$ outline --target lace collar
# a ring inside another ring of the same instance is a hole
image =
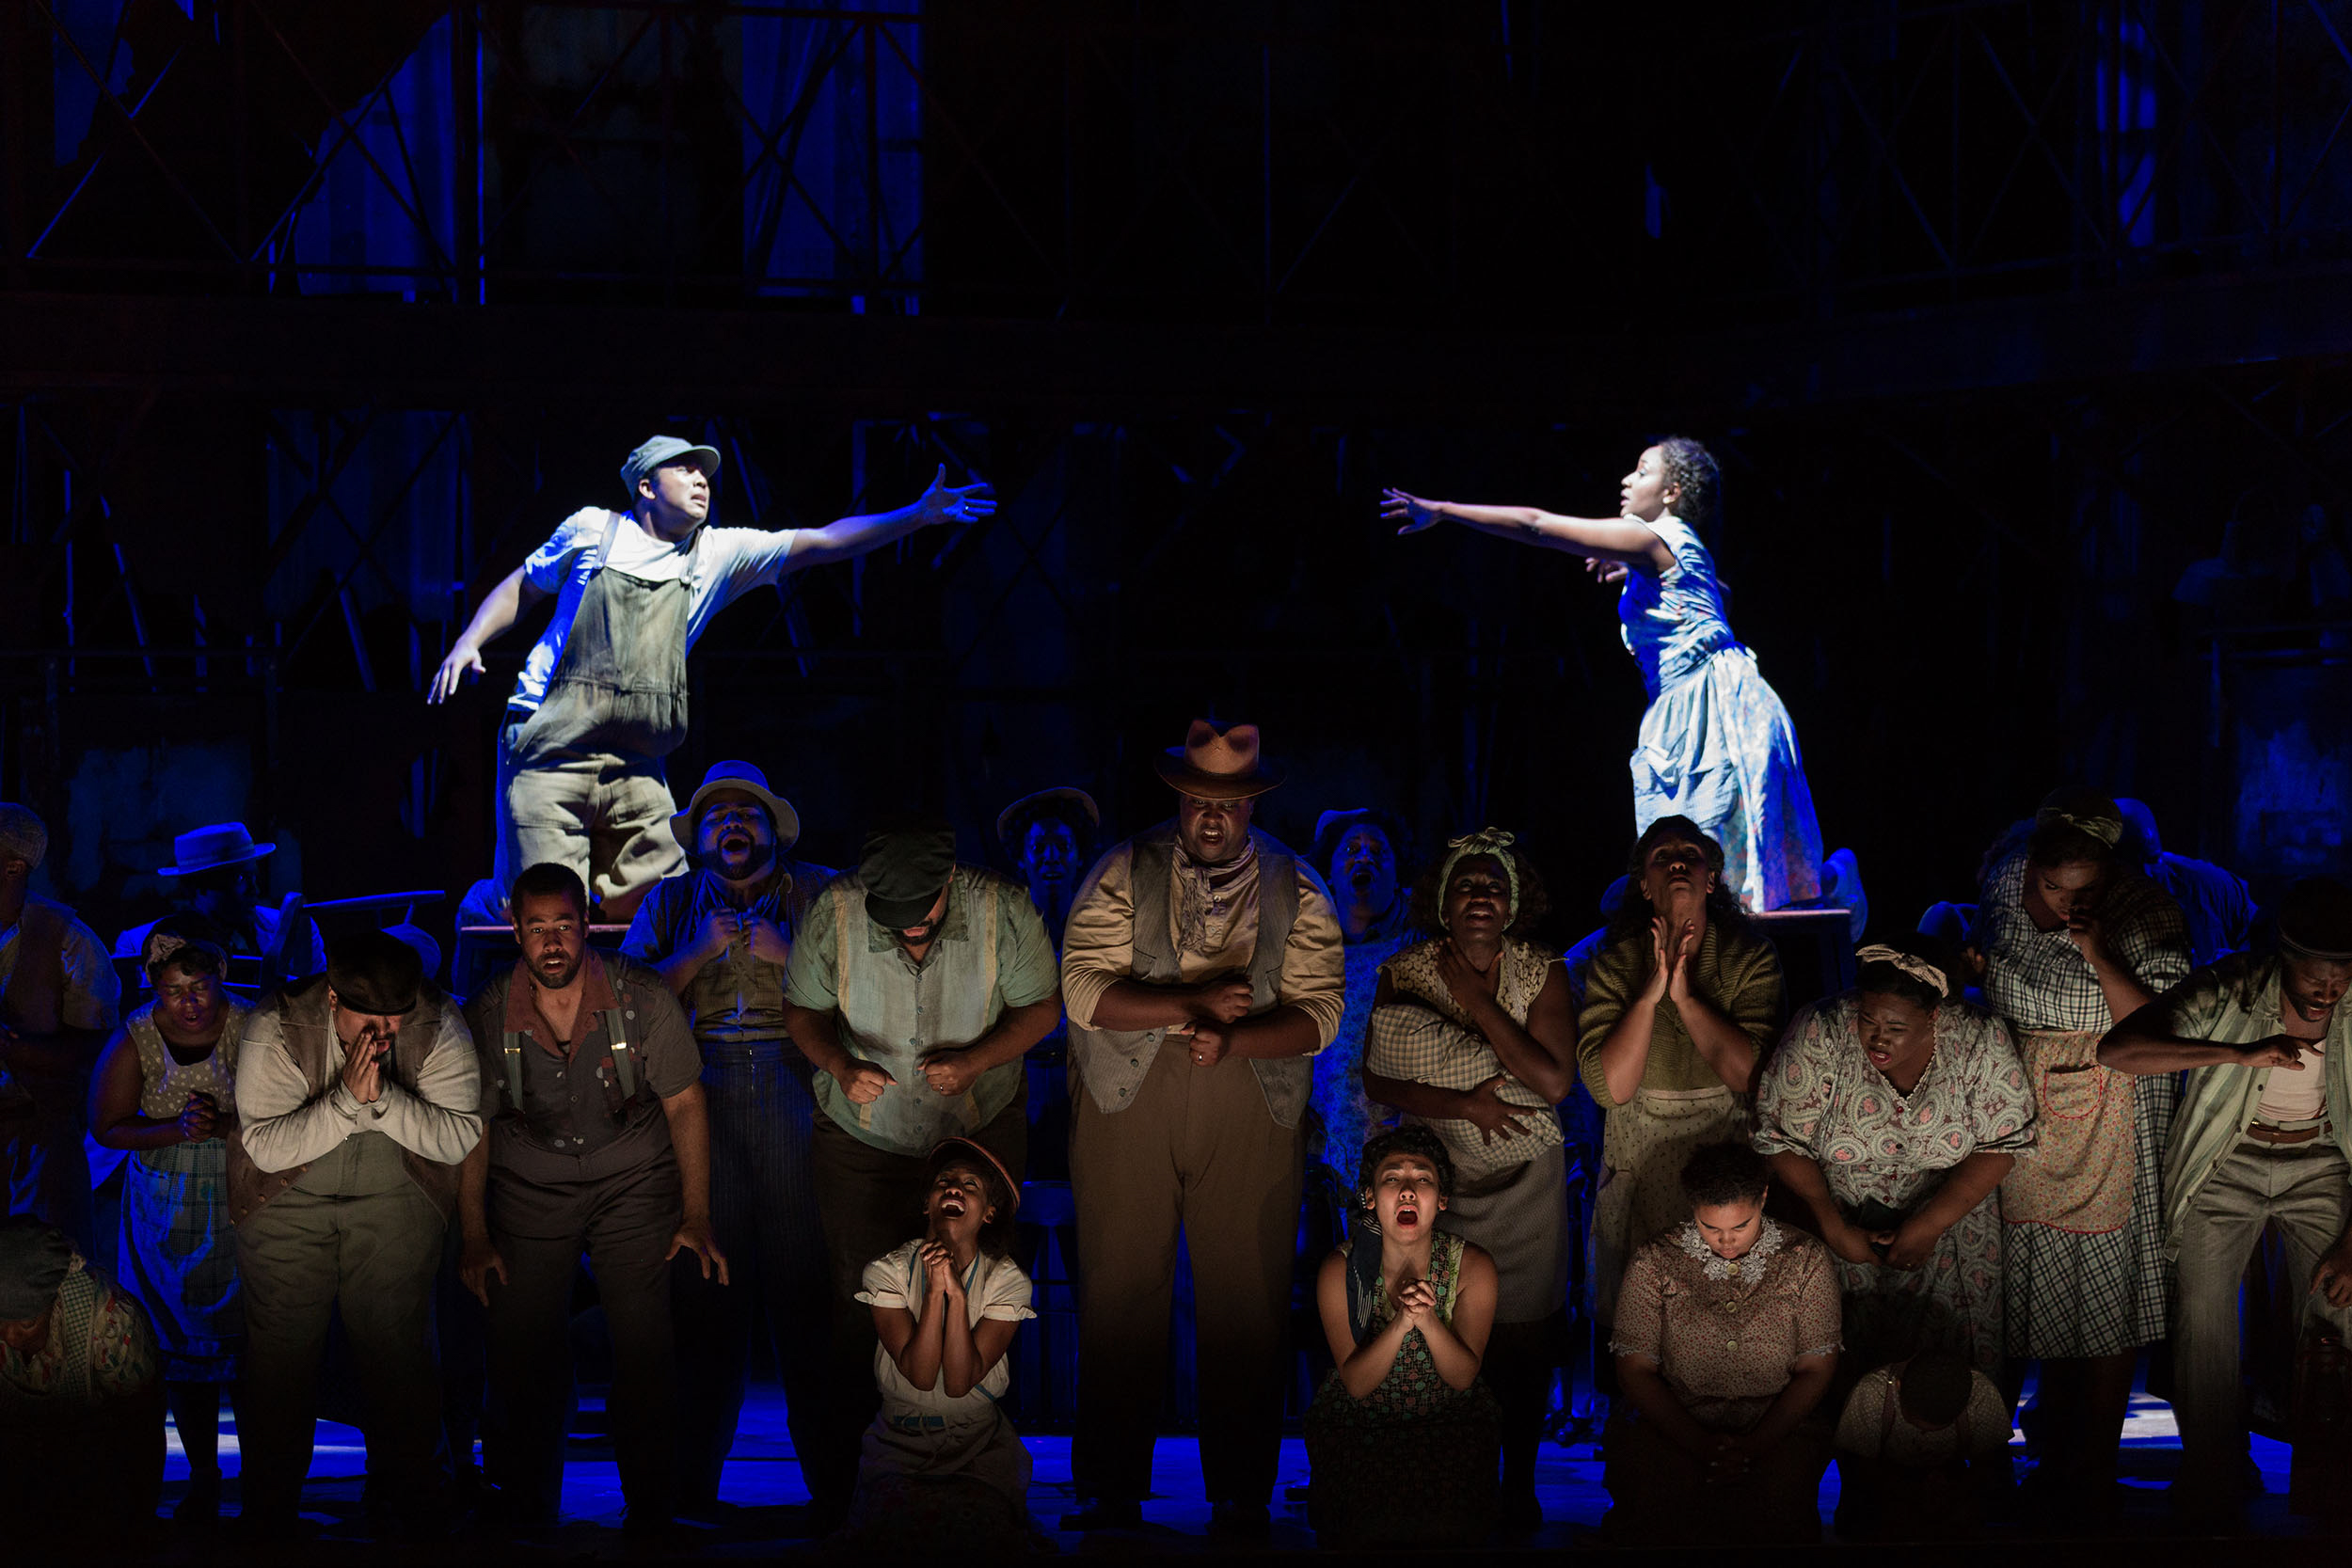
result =
[[[1784,1234],[1778,1222],[1766,1218],[1756,1242],[1744,1256],[1736,1259],[1724,1259],[1709,1249],[1701,1236],[1695,1222],[1686,1222],[1675,1237],[1676,1243],[1687,1255],[1702,1263],[1705,1276],[1711,1281],[1758,1282],[1767,1275],[1771,1259],[1783,1249]]]

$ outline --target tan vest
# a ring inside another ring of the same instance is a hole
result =
[[[263,1001],[255,1016],[278,1010],[284,1045],[314,1097],[329,1091],[342,1069],[343,1053],[334,1032],[325,974],[311,976]],[[445,998],[436,987],[421,984],[416,1007],[403,1018],[388,1065],[389,1077],[414,1094],[421,1069],[439,1041]],[[308,1164],[282,1171],[263,1172],[245,1150],[241,1126],[229,1138],[229,1199],[231,1223],[240,1223],[295,1182],[312,1167]],[[405,1171],[446,1217],[453,1206],[459,1167],[424,1160],[404,1148],[401,1152]]]

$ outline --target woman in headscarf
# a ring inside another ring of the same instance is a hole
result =
[[[2113,1512],[2114,1466],[2138,1351],[2167,1333],[2161,1173],[2178,1090],[2175,1074],[2131,1077],[2099,1066],[2095,1051],[2103,1034],[2188,975],[2185,921],[2170,896],[2117,857],[2122,820],[2112,800],[2084,791],[2058,791],[2042,804],[2021,844],[1996,851],[1984,878],[1979,911],[1988,965],[1983,989],[1994,1011],[2009,1025],[2037,1099],[2037,1148],[2002,1183],[2005,1345],[2010,1358],[2040,1360],[2043,1460],[2027,1486],[2040,1503],[2065,1511]]]
[[[1507,1529],[1532,1530],[1542,1523],[1533,1470],[1564,1338],[1568,1249],[1565,1149],[1555,1107],[1574,1085],[1575,1010],[1558,957],[1521,935],[1547,909],[1541,880],[1509,832],[1490,828],[1453,840],[1434,877],[1422,878],[1417,922],[1445,934],[1404,950],[1383,966],[1367,1037],[1365,1094],[1427,1125],[1444,1140],[1456,1177],[1448,1227],[1490,1254],[1500,1281],[1485,1375],[1503,1412],[1502,1513]]]
[[[1721,474],[1714,457],[1696,440],[1676,436],[1645,448],[1621,484],[1618,516],[1600,518],[1567,517],[1533,508],[1430,501],[1390,488],[1382,514],[1408,534],[1451,519],[1496,535],[1579,555],[1602,582],[1624,584],[1617,606],[1625,644],[1641,667],[1650,699],[1630,761],[1638,832],[1665,816],[1688,816],[1724,848],[1726,884],[1748,910],[1761,911],[1815,899],[1821,894],[1822,842],[1790,718],[1751,653],[1731,632],[1713,560],[1696,532],[1717,511]]]
[[[1596,1199],[1591,1278],[1596,1331],[1605,1338],[1613,1321],[1618,1284],[1632,1250],[1689,1217],[1677,1173],[1695,1148],[1748,1132],[1747,1103],[1756,1065],[1777,1033],[1782,1012],[1782,974],[1775,949],[1752,928],[1723,881],[1723,849],[1689,818],[1670,816],[1652,824],[1632,847],[1626,895],[1611,927],[1610,941],[1591,965],[1577,1052],[1583,1081],[1604,1112],[1603,1173]]]
[[[1805,1204],[1838,1265],[1848,1354],[1858,1368],[1875,1368],[1931,1348],[1957,1352],[1988,1374],[2001,1363],[2002,1268],[1997,1185],[2033,1144],[2034,1096],[2002,1022],[1960,999],[1961,979],[1931,940],[1914,934],[1859,949],[1856,989],[1804,1008],[1794,1020],[1757,1086],[1756,1150],[1768,1157],[1780,1185]]]
[[[91,1135],[103,1147],[127,1150],[117,1268],[120,1282],[145,1307],[162,1348],[167,1399],[190,1467],[190,1488],[174,1517],[201,1522],[216,1516],[222,1480],[218,1450],[218,1413],[222,1397],[237,1384],[244,1332],[234,1240],[228,1214],[226,1139],[235,1127],[234,1074],[240,1039],[250,1012],[222,990],[227,960],[225,935],[199,914],[168,915],[148,930],[141,958],[154,1000],[127,1016],[94,1069],[90,1114]]]

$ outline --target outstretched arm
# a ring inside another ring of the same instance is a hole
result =
[[[490,590],[437,670],[427,694],[428,704],[440,704],[455,693],[466,672],[479,675],[485,671],[479,653],[483,646],[510,628],[522,613],[548,594],[528,580],[525,566],[518,566]]]
[[[1383,518],[1397,523],[1399,534],[1418,532],[1449,519],[1500,537],[1556,549],[1587,558],[1624,562],[1657,574],[1668,570],[1674,558],[1661,538],[1645,525],[1630,517],[1583,518],[1548,513],[1534,508],[1427,500],[1392,488],[1384,491]]]
[[[996,507],[986,482],[960,487],[946,485],[943,463],[930,485],[915,502],[896,511],[842,517],[820,529],[802,531],[796,536],[787,561],[793,570],[852,559],[934,523],[977,521],[993,515]]]

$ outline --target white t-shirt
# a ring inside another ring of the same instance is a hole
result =
[[[2327,1070],[2324,1039],[2304,1042],[2301,1071],[2281,1067],[2269,1069],[2255,1110],[2255,1120],[2272,1125],[2317,1119],[2324,1115]]]
[[[611,566],[628,576],[650,583],[684,579],[689,589],[688,649],[691,647],[718,610],[753,587],[776,582],[785,573],[800,531],[770,531],[706,526],[675,545],[660,539],[625,514],[613,536]],[[550,676],[559,662],[588,582],[599,569],[598,553],[613,514],[602,507],[588,507],[569,515],[524,564],[525,578],[536,589],[558,595],[555,611],[525,662],[509,705],[535,709],[544,699]]]
[[[959,1399],[946,1395],[944,1379],[930,1390],[916,1388],[901,1372],[885,1346],[877,1344],[875,1370],[884,1415],[937,1416],[951,1425],[986,1418],[1010,1386],[1008,1360],[1000,1356],[977,1387]],[[987,1319],[1016,1322],[1033,1318],[1031,1280],[1011,1259],[980,1253],[964,1275],[967,1318],[973,1327]],[[856,1300],[870,1306],[904,1308],[919,1322],[928,1297],[917,1239],[866,1265]]]

